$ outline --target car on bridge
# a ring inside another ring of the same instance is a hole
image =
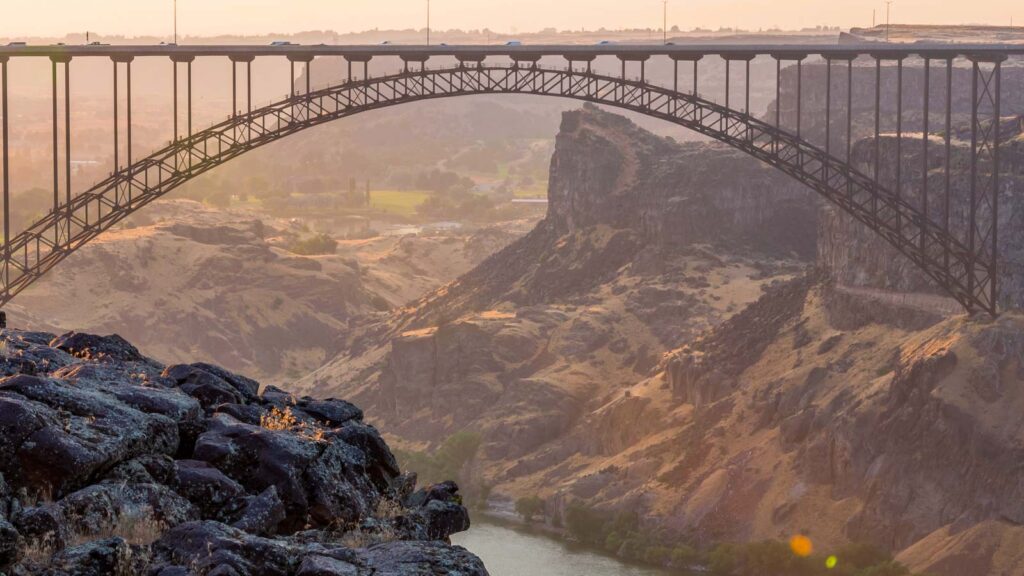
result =
[[[524,44],[520,41],[516,40],[507,41],[505,45],[511,47],[521,46]]]
[[[289,46],[293,45],[293,43],[289,41],[272,41],[269,46]]]

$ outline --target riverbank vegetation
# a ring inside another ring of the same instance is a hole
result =
[[[526,523],[534,522],[542,514],[551,526],[562,529],[562,534],[568,539],[606,552],[624,560],[666,568],[683,575],[697,572],[714,576],[913,576],[908,569],[894,560],[891,554],[869,544],[851,544],[829,551],[814,551],[812,541],[802,535],[789,542],[770,540],[745,543],[721,543],[709,548],[698,548],[685,543],[680,536],[665,528],[644,526],[639,515],[633,511],[606,512],[593,509],[580,502],[570,502],[561,512],[549,510],[541,498],[535,496],[520,498],[516,503],[516,511]]]

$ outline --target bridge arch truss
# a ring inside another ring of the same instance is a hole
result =
[[[833,118],[832,74],[834,61],[850,75],[860,51],[819,49],[827,66],[826,135],[835,123],[847,122],[846,154],[833,152],[829,135],[820,147],[801,134],[803,92],[799,75],[796,93],[796,128],[781,125],[781,63],[792,60],[798,69],[811,50],[801,49],[755,51],[732,49],[694,51],[664,48],[617,51],[623,69],[620,76],[597,73],[590,66],[597,54],[584,52],[562,53],[569,66],[551,69],[537,65],[544,52],[522,53],[516,48],[451,54],[461,62],[457,67],[433,68],[425,65],[431,55],[446,55],[447,49],[429,49],[404,55],[404,70],[376,78],[368,76],[368,63],[378,49],[346,55],[349,79],[340,85],[312,90],[308,65],[318,54],[307,52],[286,55],[293,62],[289,96],[273,104],[254,110],[249,89],[246,112],[237,111],[237,66],[242,63],[251,87],[252,60],[262,52],[230,51],[221,55],[232,59],[233,113],[227,120],[193,133],[191,115],[191,65],[195,57],[212,55],[201,49],[182,52],[173,47],[175,136],[167,146],[135,161],[131,155],[131,51],[112,53],[116,95],[119,65],[126,67],[128,91],[128,163],[122,168],[117,157],[120,128],[115,124],[115,172],[81,193],[71,194],[70,166],[62,195],[57,166],[57,107],[54,101],[54,208],[18,234],[11,234],[7,99],[9,55],[1,47],[2,87],[4,230],[3,265],[0,274],[0,306],[5,304],[80,247],[140,209],[188,181],[244,153],[306,129],[366,111],[431,99],[484,94],[525,94],[560,97],[615,107],[670,122],[730,145],[792,176],[876,232],[970,311],[998,313],[998,223],[1001,68],[1010,51],[1003,48],[977,48],[968,55],[972,77],[971,149],[969,219],[966,235],[952,232],[949,220],[949,98],[946,102],[946,217],[937,221],[929,216],[927,189],[913,201],[901,192],[899,175],[894,189],[881,184],[878,175],[878,85],[876,89],[875,168],[871,175],[850,163],[850,106],[845,118]],[[750,115],[750,60],[766,54],[777,60],[775,122]],[[698,94],[698,61],[715,53],[726,62],[725,100],[714,101]],[[658,54],[672,58],[676,80],[670,88],[646,81],[645,61]],[[188,90],[186,132],[178,134],[178,69],[184,64]],[[746,69],[742,110],[732,106],[729,82],[733,63]],[[879,68],[885,59],[896,60],[900,69],[899,100],[902,104],[902,61],[909,55],[900,49],[888,51],[875,47],[870,55]],[[71,55],[40,52],[28,56],[51,56],[55,96],[58,64],[63,66],[66,95]],[[927,52],[923,54],[926,78],[935,59],[951,67],[959,52]],[[679,90],[680,65],[693,66],[693,89]],[[295,89],[294,63],[306,64],[306,90]],[[631,61],[640,64],[640,78],[627,79],[626,67]],[[512,62],[496,65],[484,61],[488,55],[509,56]],[[352,62],[363,64],[363,78],[353,78]],[[926,88],[924,127],[925,146],[929,137]],[[952,74],[946,74],[947,90],[952,90]]]

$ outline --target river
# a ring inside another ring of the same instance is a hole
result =
[[[613,558],[582,548],[568,545],[550,537],[514,529],[488,522],[474,521],[472,528],[467,532],[452,536],[453,543],[465,547],[482,559],[491,576],[669,576],[667,571],[627,564]]]

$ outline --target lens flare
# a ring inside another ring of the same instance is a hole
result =
[[[838,558],[833,555],[827,558],[825,564],[827,569],[833,569],[837,566],[838,562]]]
[[[806,535],[794,535],[790,540],[790,548],[794,554],[800,557],[809,557],[813,551],[813,543]]]

